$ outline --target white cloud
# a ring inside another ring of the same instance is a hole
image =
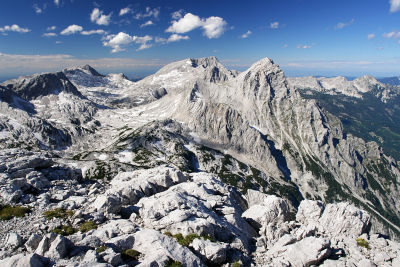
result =
[[[142,37],[134,36],[130,36],[129,34],[122,32],[120,32],[116,35],[109,35],[104,38],[103,45],[107,46],[112,48],[112,53],[121,52],[127,50],[122,46],[126,46],[134,42],[135,43],[140,44],[140,46],[137,50],[141,50],[149,48],[152,46],[149,42],[153,40],[153,37],[152,37],[148,35]]]
[[[106,34],[106,32],[104,30],[100,29],[96,30],[84,31],[81,32],[82,35],[87,35],[100,34],[98,35]]]
[[[122,8],[119,13],[119,16],[123,16],[127,14],[132,12],[131,8],[127,7],[126,8]]]
[[[57,41],[54,43],[58,44],[62,44],[64,42],[60,41]]]
[[[376,35],[372,33],[367,35],[367,39],[370,40],[374,39],[376,36]]]
[[[197,16],[190,13],[187,13],[185,16],[178,20],[174,20],[169,28],[167,28],[166,32],[185,33],[202,26],[203,25],[203,21]]]
[[[133,36],[133,37],[134,42],[141,45],[137,50],[137,51],[147,49],[153,46],[152,45],[152,44],[147,43],[153,40],[153,37],[147,35],[142,37]]]
[[[176,11],[172,13],[171,12],[171,17],[175,20],[180,20],[178,19],[182,18],[183,14],[182,16],[183,10],[181,9],[177,11]]]
[[[53,37],[57,36],[57,34],[53,32],[47,32],[49,33],[44,33],[43,36],[46,37]]]
[[[111,17],[112,15],[112,11],[111,13],[107,15],[106,15],[102,13],[104,12],[97,8],[94,8],[90,16],[90,20],[95,23],[99,25],[104,25],[106,26],[110,24]]]
[[[60,0],[54,0],[54,4],[58,6],[59,6],[60,2]]]
[[[140,25],[141,29],[143,27],[154,25],[154,23],[150,20]]]
[[[34,3],[33,8],[36,14],[41,14],[42,13],[44,8],[43,9],[38,6],[39,5],[35,4]]]
[[[167,41],[168,43],[173,42],[177,42],[182,40],[186,40],[190,39],[189,36],[184,36],[177,34],[172,34],[168,39]]]
[[[160,12],[160,8],[154,8],[146,7],[145,12],[143,13],[138,13],[133,17],[136,19],[141,19],[149,17],[154,17],[156,20],[159,16]]]
[[[355,20],[353,19],[349,20],[351,21],[345,22],[340,22],[337,24],[336,25],[334,28],[335,30],[339,29],[343,29],[345,27],[349,26],[353,24]]]
[[[296,47],[299,49],[309,49],[313,47],[310,45],[297,45]]]
[[[249,29],[247,32],[241,35],[241,38],[248,38],[252,33]]]
[[[74,34],[78,32],[80,32],[84,29],[81,26],[73,24],[74,25],[71,25],[66,28],[62,31],[61,32],[60,34],[63,35],[69,35]]]
[[[400,32],[399,32],[391,31],[393,32],[385,33],[384,32],[383,37],[387,38],[391,38],[396,39],[400,38]]]
[[[2,27],[0,27],[0,32],[9,32],[9,31],[22,33],[26,33],[31,31],[30,29],[26,28],[22,28],[19,26],[15,24],[14,24],[10,26],[8,25],[6,25]]]
[[[394,13],[395,12],[396,12],[400,10],[400,0],[390,0],[390,12]]]
[[[49,26],[49,28],[48,26],[46,30],[48,31],[52,31],[56,30],[56,26]]]
[[[220,37],[224,32],[226,28],[227,23],[220,17],[216,17],[214,16],[206,19],[203,26],[204,31],[204,35],[206,35],[209,39],[216,38]]]
[[[202,20],[199,16],[191,14],[192,13],[188,13],[183,17],[178,20],[173,20],[171,26],[166,29],[166,32],[178,33],[182,34],[193,30],[200,27],[204,30],[204,35],[211,39],[212,38],[218,38],[225,32],[227,23],[220,17],[213,16]]]
[[[271,23],[270,24],[270,28],[273,29],[278,29],[280,25],[279,22],[273,22]]]

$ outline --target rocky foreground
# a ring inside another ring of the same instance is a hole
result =
[[[306,266],[400,266],[400,244],[371,231],[371,218],[368,213],[346,202],[325,205],[322,201],[303,200],[295,213],[290,211],[288,200],[249,189],[245,195],[220,181],[215,175],[203,172],[187,173],[173,167],[162,165],[151,169],[121,172],[108,182],[79,179],[78,175],[64,165],[56,163],[45,154],[37,153],[20,157],[17,150],[7,150],[7,158],[19,157],[17,161],[6,160],[0,167],[3,172],[0,180],[2,197],[28,204],[30,211],[24,216],[0,222],[0,266],[146,266]]]

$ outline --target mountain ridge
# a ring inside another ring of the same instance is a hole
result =
[[[45,90],[43,96],[25,93],[26,101],[36,110],[35,114],[16,109],[1,98],[4,116],[0,116],[0,137],[6,142],[19,140],[18,149],[4,146],[0,154],[5,163],[0,166],[1,178],[1,201],[10,204],[21,203],[35,209],[31,220],[41,220],[41,212],[50,208],[76,209],[77,214],[68,223],[75,228],[85,220],[90,220],[99,225],[99,229],[88,233],[88,240],[78,233],[58,241],[73,247],[83,243],[92,248],[76,252],[82,257],[104,242],[104,229],[120,223],[127,227],[113,226],[118,235],[110,242],[118,245],[114,250],[97,256],[105,260],[112,253],[122,253],[122,247],[142,249],[143,257],[139,259],[143,264],[155,261],[162,265],[168,255],[174,259],[185,260],[163,247],[155,260],[151,251],[145,249],[146,238],[158,244],[169,244],[184,253],[190,253],[166,235],[188,234],[207,235],[218,240],[217,245],[199,241],[192,243],[188,266],[232,262],[239,260],[246,265],[252,263],[263,264],[298,263],[283,251],[315,242],[322,256],[309,262],[325,263],[340,248],[350,255],[347,259],[337,255],[342,262],[364,257],[369,253],[379,253],[375,249],[360,256],[355,252],[353,239],[361,237],[375,245],[379,238],[371,237],[377,232],[396,238],[400,236],[399,196],[400,172],[399,163],[385,155],[376,142],[367,142],[344,131],[340,119],[325,111],[315,100],[305,99],[299,91],[291,86],[280,67],[268,58],[256,62],[247,70],[238,74],[227,69],[215,57],[187,59],[169,64],[153,74],[137,82],[128,81],[123,75],[98,76],[98,72],[90,67],[64,70],[62,78],[77,89],[81,97],[72,91]],[[10,124],[9,119],[18,121],[22,126],[30,120],[41,121],[68,136],[69,141],[62,147],[30,145],[29,149],[25,143],[28,137],[38,135],[34,130],[23,136]],[[52,259],[61,251],[42,248],[34,250],[43,257]],[[207,256],[203,250],[208,246],[217,246],[224,256]],[[300,212],[318,214],[312,224],[301,219]],[[338,230],[345,221],[357,221],[356,217],[361,219],[354,231],[348,226]],[[56,237],[42,231],[42,242],[54,242]],[[31,236],[30,223],[21,230],[25,239]],[[62,256],[70,262],[81,262],[68,253]],[[102,239],[90,245],[94,233]],[[22,88],[17,81],[6,88]],[[334,232],[330,230],[328,221],[335,221]],[[341,238],[343,245],[333,243],[334,238]],[[56,225],[42,221],[52,229],[58,229]],[[351,202],[358,207],[339,203],[344,201]],[[4,227],[10,230],[13,225],[5,223]],[[366,76],[363,81],[375,81]],[[264,212],[261,218],[255,210]],[[345,237],[347,231],[351,232],[351,237]],[[396,255],[389,259],[395,263]],[[41,87],[39,82],[33,88]]]

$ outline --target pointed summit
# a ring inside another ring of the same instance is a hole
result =
[[[87,64],[85,65],[80,68],[88,72],[94,76],[98,76],[103,77],[105,76],[97,72],[94,68]]]

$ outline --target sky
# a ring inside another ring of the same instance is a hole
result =
[[[117,0],[110,1],[102,0],[90,1],[80,0],[2,0],[0,11],[0,80],[27,74],[50,71],[59,71],[67,67],[89,64],[103,73],[123,72],[133,79],[152,74],[167,63],[183,59],[216,56],[227,68],[242,71],[258,60],[269,57],[282,68],[287,76],[333,76],[337,75],[350,76],[373,75],[379,77],[400,75],[400,0],[229,0],[184,0],[149,0],[139,1]]]

